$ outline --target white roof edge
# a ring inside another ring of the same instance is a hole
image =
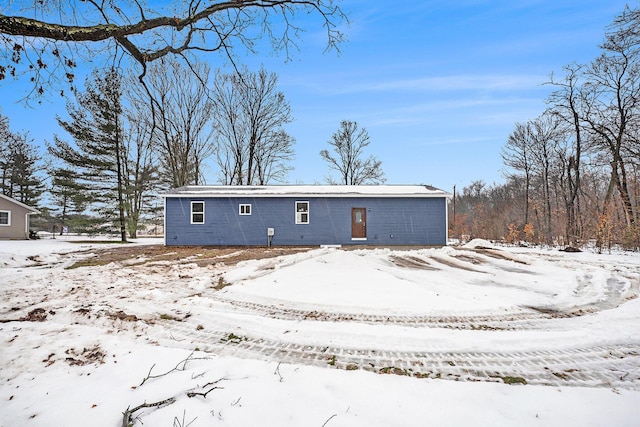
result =
[[[268,185],[266,186],[190,186],[180,187],[166,192],[162,196],[166,198],[171,197],[312,197],[414,197],[418,198],[425,197],[452,197],[451,193],[426,185],[364,185],[360,186],[350,185]]]
[[[0,198],[2,198],[17,205],[26,209],[30,211],[29,214],[38,214],[41,212],[40,211],[25,204],[6,195],[0,194]]]

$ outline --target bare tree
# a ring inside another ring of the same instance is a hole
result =
[[[552,195],[551,190],[552,172],[557,161],[558,145],[563,136],[563,131],[559,124],[558,119],[550,114],[544,114],[531,122],[532,128],[532,152],[534,160],[534,168],[537,172],[542,192],[543,211],[544,219],[544,233],[548,243],[552,242],[553,235],[552,230]]]
[[[616,188],[621,199],[625,221],[629,228],[636,221],[636,214],[630,195],[627,175],[628,171],[627,159],[624,155],[626,147],[630,140],[629,136],[633,130],[637,129],[637,124],[640,119],[640,64],[635,56],[624,52],[616,52],[612,54],[604,53],[594,61],[586,71],[586,78],[582,100],[585,106],[584,120],[593,144],[592,148],[600,150],[608,154],[611,167],[611,189]],[[613,194],[609,193],[606,199],[611,199]]]
[[[320,156],[329,164],[329,168],[338,172],[340,176],[338,183],[346,185],[377,184],[384,183],[385,180],[381,165],[382,162],[378,160],[372,155],[365,159],[364,149],[370,144],[370,139],[368,133],[364,127],[359,129],[357,122],[344,120],[340,124],[340,129],[333,134],[331,139],[328,143],[332,148],[333,154],[327,149],[321,151]],[[326,180],[331,183],[335,182],[330,176]]]
[[[157,189],[159,184],[157,163],[152,143],[153,132],[146,115],[148,111],[146,108],[137,108],[142,106],[135,102],[131,102],[125,113],[127,121],[128,130],[123,146],[125,189],[124,199],[129,237],[133,238],[137,237],[138,226],[142,216],[148,209],[145,205],[145,200],[151,192]]]
[[[142,88],[138,86],[134,102],[138,110],[143,110],[136,115],[141,118],[147,117],[148,121],[145,125],[145,131],[151,131],[153,145],[157,151],[160,162],[162,181],[173,188],[195,184],[200,184],[202,180],[202,166],[206,159],[213,154],[214,149],[211,128],[213,105],[208,96],[206,87],[208,83],[209,69],[205,64],[197,63],[188,68],[172,58],[163,58],[150,67],[147,81],[148,93]],[[151,96],[151,104],[147,95]]]
[[[255,181],[260,185],[266,185],[272,181],[279,182],[284,182],[287,177],[288,171],[293,168],[288,164],[295,156],[293,146],[296,140],[282,129],[268,133],[260,144],[257,145],[255,152]]]
[[[533,164],[532,153],[533,146],[532,127],[530,123],[516,123],[514,131],[509,136],[506,143],[502,148],[502,156],[504,164],[509,168],[516,172],[507,171],[507,177],[514,177],[522,175],[524,179],[523,183],[524,187],[523,197],[524,201],[524,219],[523,224],[529,224],[529,212],[530,194]]]
[[[212,91],[216,114],[214,118],[215,138],[217,149],[217,163],[220,168],[220,181],[224,184],[242,184],[244,180],[244,166],[247,161],[247,156],[244,138],[244,128],[241,115],[238,108],[240,95],[238,87],[234,83],[234,76],[217,73]]]
[[[0,42],[4,47],[0,52],[0,80],[10,76],[17,77],[26,73],[32,82],[35,93],[43,94],[53,79],[73,83],[78,61],[91,61],[92,57],[131,59],[138,64],[141,81],[150,63],[168,55],[178,55],[185,59],[192,53],[220,52],[233,61],[235,49],[241,46],[254,52],[262,38],[268,38],[275,51],[285,51],[288,56],[290,49],[296,47],[296,40],[303,29],[297,18],[314,13],[326,30],[329,48],[335,47],[344,39],[338,27],[347,18],[333,0],[264,0],[170,1],[163,5],[143,0],[128,2],[68,0],[42,0],[34,2],[23,0],[4,2],[0,5]]]
[[[543,235],[549,242],[553,236],[552,229],[552,199],[555,193],[550,186],[557,180],[557,170],[559,145],[564,136],[563,129],[560,125],[560,121],[552,113],[546,113],[526,123],[517,123],[515,129],[509,137],[501,152],[505,165],[520,173],[508,175],[508,177],[515,178],[521,175],[524,179],[524,190],[523,194],[524,202],[525,220],[523,225],[530,224],[529,213],[531,201],[537,195],[532,196],[532,190],[537,188],[539,192],[534,201],[534,212],[538,220],[538,228],[544,232]],[[515,184],[518,180],[512,180]]]
[[[640,46],[640,9],[632,9],[627,5],[621,14],[616,16],[606,35],[605,41],[602,48],[613,51],[626,50],[632,50]]]
[[[213,112],[215,135],[218,151],[218,164],[220,168],[220,179],[224,184],[247,185],[263,185],[273,181],[283,181],[291,168],[289,164],[293,157],[293,145],[296,141],[284,130],[284,126],[292,121],[289,104],[283,93],[277,90],[277,75],[262,69],[258,72],[250,72],[245,69],[239,74],[217,74],[212,92],[215,107]]]
[[[568,127],[568,131],[573,134],[571,146],[563,150],[561,160],[564,166],[563,175],[566,179],[562,182],[567,184],[564,194],[566,213],[566,228],[565,232],[568,244],[574,243],[581,234],[579,223],[581,215],[580,209],[581,179],[581,169],[584,141],[581,115],[583,111],[581,103],[581,87],[580,80],[583,67],[574,63],[564,67],[565,77],[557,81],[552,76],[549,83],[557,88],[548,98],[547,103],[551,105],[550,109],[551,113],[557,115]]]

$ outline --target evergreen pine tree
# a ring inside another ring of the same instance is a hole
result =
[[[54,145],[49,147],[50,153],[65,163],[68,169],[76,171],[78,175],[78,182],[82,183],[90,194],[90,199],[100,204],[99,210],[108,215],[116,213],[122,242],[127,242],[124,195],[125,191],[123,146],[125,137],[124,115],[121,101],[122,91],[121,77],[115,68],[107,70],[93,71],[92,80],[87,81],[85,93],[77,95],[77,106],[70,103],[67,107],[70,120],[57,119],[60,125],[74,139],[75,147],[58,137],[54,137]]]
[[[35,146],[29,142],[27,135],[22,135],[10,131],[8,118],[0,116],[0,193],[26,204],[33,206],[37,206],[44,191],[44,185],[41,178],[38,174],[42,169],[42,160]]]

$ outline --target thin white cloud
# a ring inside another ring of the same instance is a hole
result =
[[[353,94],[384,92],[435,92],[458,91],[514,91],[531,90],[540,87],[543,82],[547,80],[549,76],[534,74],[459,75],[410,78],[399,78],[395,77],[388,80],[378,77],[372,79],[362,75],[358,76],[353,73],[343,75],[323,76],[322,78],[304,79],[288,79],[283,82],[285,86],[305,87],[310,91],[335,96]]]
[[[382,91],[393,91],[397,90],[412,91],[435,91],[502,90],[510,90],[528,88],[534,87],[540,84],[544,78],[538,75],[455,75],[453,76],[429,77],[413,79],[401,79],[375,84],[369,87],[369,90]],[[360,89],[366,90],[366,86]]]
[[[472,100],[446,101],[438,101],[380,110],[373,109],[360,112],[359,121],[371,129],[385,129],[405,133],[420,134],[424,132],[434,132],[459,135],[471,135],[475,138],[491,129],[501,129],[501,133],[508,133],[512,128],[514,123],[532,118],[540,114],[545,108],[544,103],[539,99],[516,98],[512,99],[480,101]]]
[[[473,136],[463,137],[442,138],[440,137],[436,140],[423,140],[415,145],[420,146],[430,146],[453,145],[476,144],[480,143],[494,142],[495,138],[492,136],[477,137]]]

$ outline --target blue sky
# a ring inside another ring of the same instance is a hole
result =
[[[329,172],[319,154],[343,119],[356,121],[369,132],[372,141],[367,151],[382,161],[388,184],[430,184],[448,191],[455,185],[460,189],[475,180],[483,180],[489,184],[503,181],[500,150],[516,123],[535,118],[543,111],[550,88],[543,85],[552,72],[560,73],[563,66],[572,62],[587,63],[596,57],[606,28],[628,3],[634,8],[638,3],[618,0],[537,0],[507,1],[497,0],[419,1],[346,0],[341,2],[352,23],[345,30],[348,40],[341,48],[341,53],[324,52],[326,38],[318,26],[308,26],[291,61],[265,51],[257,55],[240,55],[240,59],[251,69],[265,68],[278,74],[279,86],[291,104],[294,121],[286,128],[296,139],[296,159],[289,177],[289,183],[322,183]],[[67,138],[57,125],[55,115],[65,115],[64,103],[53,95],[41,104],[28,107],[18,101],[26,95],[14,81],[6,80],[0,83],[0,106],[2,114],[9,117],[12,131],[27,131],[37,144],[52,140],[54,133]],[[225,64],[221,57],[213,55],[205,58],[213,68]],[[216,170],[212,166],[206,173],[207,183],[216,184]]]

